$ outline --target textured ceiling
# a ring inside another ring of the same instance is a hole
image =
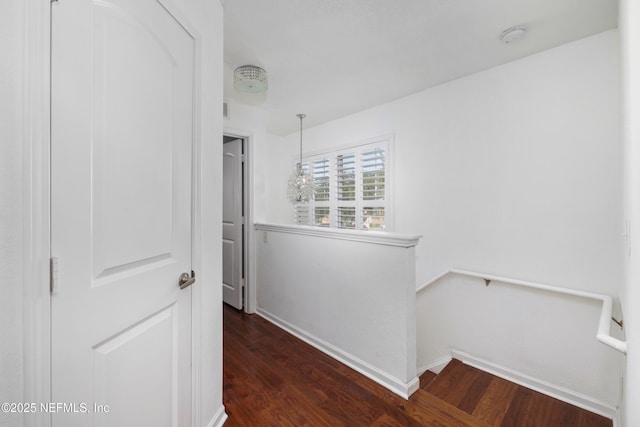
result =
[[[264,109],[267,117],[267,132],[283,135],[293,132],[300,126],[295,113],[306,112],[305,128],[357,112],[433,86],[609,29],[617,27],[617,0],[224,0],[225,98]],[[233,68],[247,64],[259,65],[269,72],[269,90],[265,96],[249,97],[235,93],[232,87]],[[524,39],[505,45],[498,37],[503,30],[514,25],[524,25],[528,30]]]

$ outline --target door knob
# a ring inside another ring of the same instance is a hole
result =
[[[179,282],[178,282],[180,289],[184,289],[196,282],[195,274],[192,270],[190,275],[186,272],[182,273],[179,277]]]

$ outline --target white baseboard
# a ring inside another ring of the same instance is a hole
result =
[[[451,354],[452,358],[458,359],[464,363],[515,383],[565,402],[587,410],[613,420],[615,427],[618,413],[617,408],[596,399],[533,377],[528,375],[479,358],[459,350],[452,349]]]
[[[225,409],[223,405],[221,405],[217,412],[207,424],[207,427],[222,427],[228,417],[225,411]]]
[[[447,355],[438,359],[433,362],[418,369],[418,376],[420,376],[428,370],[433,372],[439,374],[444,368],[452,359],[452,355]]]
[[[419,388],[419,379],[417,376],[407,383],[405,383],[381,370],[325,341],[308,333],[301,329],[258,307],[256,313],[265,319],[277,326],[309,344],[328,355],[362,374],[383,386],[398,395],[406,399]]]
[[[616,411],[616,415],[613,419],[612,427],[618,427],[622,426],[621,417],[620,419],[621,415],[620,410],[618,410]]]

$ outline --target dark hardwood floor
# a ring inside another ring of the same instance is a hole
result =
[[[438,375],[428,372],[422,376],[420,389],[407,401],[256,315],[248,315],[224,305],[224,387],[223,398],[228,417],[225,427],[242,426],[260,427],[265,426],[388,426],[479,426],[529,426],[552,427],[572,426],[589,427],[612,426],[610,420],[504,380],[454,360]]]

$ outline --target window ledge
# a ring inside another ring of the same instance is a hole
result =
[[[344,240],[375,244],[408,248],[413,247],[417,245],[421,235],[410,235],[378,231],[351,230],[308,226],[277,224],[255,223],[254,226],[257,231],[275,232],[304,235],[324,238]]]

